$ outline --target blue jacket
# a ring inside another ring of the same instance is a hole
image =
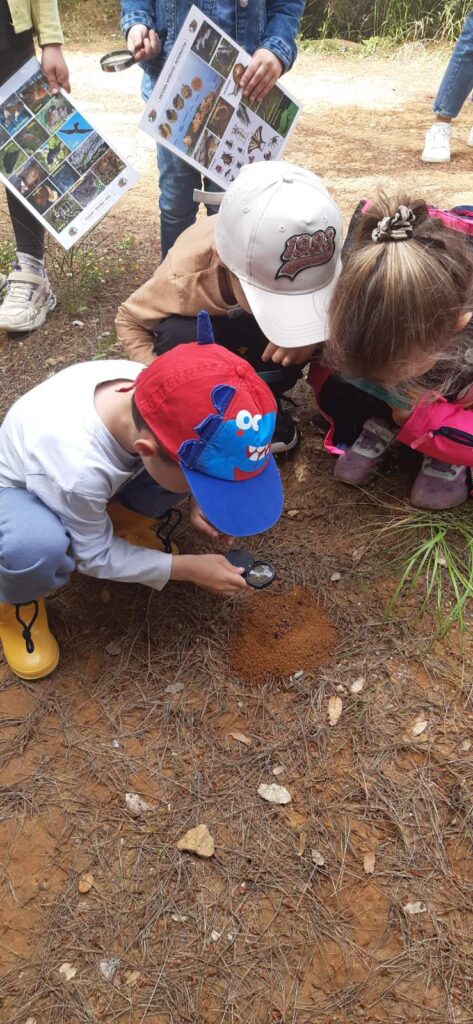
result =
[[[297,55],[296,39],[305,0],[234,0],[236,27],[236,40],[242,48],[251,54],[260,47],[269,48],[281,61],[286,71],[291,67]],[[143,82],[143,95],[147,98],[150,94],[191,6],[190,0],[121,0],[121,28],[125,35],[133,25],[138,23],[154,29],[164,38],[161,56],[150,62],[143,62],[144,77]],[[225,29],[229,14],[230,0],[195,0],[196,5],[211,19]]]

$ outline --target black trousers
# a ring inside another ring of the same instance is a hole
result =
[[[38,259],[42,259],[44,255],[44,247],[45,231],[40,223],[19,200],[13,193],[6,189],[7,200],[10,217],[15,237],[17,251],[26,253]],[[14,35],[10,38],[10,44],[8,49],[0,48],[0,86],[29,59],[35,55],[35,51],[32,34],[23,33],[16,41]]]
[[[227,349],[244,358],[267,383],[274,395],[278,398],[291,389],[302,375],[302,366],[283,368],[273,363],[262,362],[262,354],[268,342],[253,316],[244,313],[234,316],[212,316],[211,320],[215,341]],[[195,341],[197,334],[197,318],[174,315],[162,320],[155,331],[154,349],[158,356],[183,343]]]

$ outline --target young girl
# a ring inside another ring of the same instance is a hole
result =
[[[336,478],[348,484],[365,484],[382,463],[384,455],[395,439],[422,453],[424,457],[410,496],[414,506],[433,509],[450,508],[467,500],[471,485],[470,470],[473,465],[473,324],[473,208],[463,208],[447,213],[427,207],[423,201],[406,198],[392,200],[382,196],[374,203],[361,202],[350,225],[343,269],[332,296],[330,311],[330,339],[325,343],[324,368],[313,362],[309,375],[319,407],[332,425],[325,444],[332,453],[339,455],[335,469]]]
[[[28,332],[42,325],[49,311],[55,308],[56,300],[49,283],[44,264],[44,229],[40,223],[12,192],[7,190],[7,201],[16,244],[16,260],[7,281],[0,273],[0,292],[7,286],[6,297],[0,307],[0,329],[15,332]],[[40,4],[33,0],[0,0],[0,86],[35,55],[33,35],[37,35],[41,53],[41,64],[53,95],[57,94],[60,86],[70,91],[68,71],[62,53],[63,37],[59,17],[57,0],[41,0]]]

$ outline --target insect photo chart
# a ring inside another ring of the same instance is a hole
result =
[[[69,249],[94,226],[139,178],[139,173],[123,159],[87,116],[82,115],[68,96],[62,91],[53,96],[39,62],[33,58],[0,87],[0,179],[22,202],[64,248]]]
[[[263,100],[251,104],[242,94],[240,83],[251,57],[196,7],[192,6],[151,95],[139,126],[157,141],[183,158],[206,176],[225,189],[234,179],[243,165],[254,161],[279,159],[295,126],[302,107],[282,85],[276,84]]]

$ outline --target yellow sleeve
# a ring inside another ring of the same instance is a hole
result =
[[[31,17],[34,30],[38,38],[39,45],[42,46],[49,44],[63,44],[64,40],[60,20],[57,0],[31,0]]]

